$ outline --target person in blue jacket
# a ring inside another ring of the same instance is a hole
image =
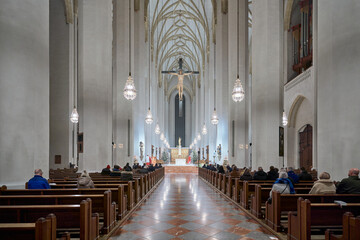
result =
[[[296,172],[294,172],[292,167],[288,167],[287,170],[288,178],[293,182],[291,183],[297,184],[299,181],[299,177],[294,173]]]
[[[50,189],[50,186],[47,180],[44,178],[42,176],[43,173],[41,169],[36,169],[34,173],[35,173],[35,176],[28,181],[28,189]]]

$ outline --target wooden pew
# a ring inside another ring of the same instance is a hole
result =
[[[103,194],[91,195],[6,195],[0,195],[0,205],[63,205],[76,204],[80,202],[89,198],[92,200],[92,208],[94,212],[100,213],[103,218],[103,225],[100,231],[105,234],[110,232],[111,229],[115,226],[116,222],[116,203],[111,201],[111,191],[107,189]]]
[[[34,223],[0,223],[0,233],[1,239],[6,240],[15,240],[19,239],[24,240],[22,239],[31,240],[56,240],[56,217],[54,214],[50,214],[45,218],[41,217]],[[65,233],[59,240],[70,240],[70,233]]]
[[[360,214],[360,203],[348,203],[342,206],[336,203],[311,203],[308,199],[304,200],[300,197],[297,201],[297,213],[291,212],[288,213],[288,240],[311,240],[311,230],[315,228],[324,229],[324,227],[337,227],[342,225],[343,214],[347,212],[351,212],[356,214]]]
[[[266,183],[268,182],[262,183],[254,183],[246,181],[243,181],[243,186],[241,190],[240,188],[240,205],[247,209],[250,207],[249,200],[250,196],[254,194],[255,194],[255,189],[256,185],[260,185],[265,188],[272,188],[273,183]],[[313,184],[311,183],[299,183],[294,185],[294,190],[295,188],[296,193],[307,194],[311,189]],[[265,203],[265,202],[266,201],[262,202]]]
[[[134,207],[136,203],[140,201],[140,190],[139,179],[134,179],[136,180],[128,181],[121,181],[117,183],[106,184],[94,183],[95,188],[116,188],[121,184],[125,185],[125,191],[127,192],[128,200],[128,210],[130,210]],[[77,183],[74,183],[70,181],[71,182],[53,183],[50,185],[52,189],[60,189],[77,188]]]
[[[325,235],[325,240],[359,240],[360,238],[360,216],[356,217],[351,213],[350,212],[346,212],[343,216],[342,235],[334,235],[333,230],[331,229],[326,230]]]
[[[63,228],[64,229],[71,229],[76,228],[80,229],[80,240],[91,240],[99,238],[99,215],[96,213],[92,214],[92,208],[91,199],[81,201],[80,205],[20,205],[4,206],[0,206],[0,223],[29,223],[36,221],[40,217],[52,213],[56,216],[57,220],[57,229]]]
[[[102,189],[44,189],[20,189],[0,190],[0,196],[15,195],[80,195],[91,195],[104,194],[104,191],[110,190],[112,192],[111,197],[112,197],[111,202],[116,202],[118,206],[118,210],[117,215],[118,219],[122,219],[126,215],[128,211],[127,196],[125,193],[125,187],[128,185],[120,185],[116,188]]]
[[[281,219],[282,213],[286,213],[290,211],[296,211],[297,207],[297,200],[299,197],[308,199],[314,203],[332,203],[336,200],[338,200],[350,203],[354,203],[359,202],[360,194],[280,194],[279,192],[273,191],[272,198],[272,204],[266,202],[265,217],[266,224],[275,230],[275,231],[280,232],[282,228],[286,228],[286,225],[281,225]]]

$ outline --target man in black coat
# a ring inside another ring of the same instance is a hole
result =
[[[264,172],[262,167],[260,167],[259,166],[258,171],[255,172],[253,179],[256,180],[265,180],[267,179],[267,175],[266,172]]]
[[[304,167],[301,167],[301,173],[297,176],[299,176],[299,181],[307,181],[311,180],[309,181],[313,180],[311,175],[308,173]]]
[[[279,174],[274,167],[275,166],[270,166],[270,170],[267,174],[267,180],[276,180],[279,176]]]

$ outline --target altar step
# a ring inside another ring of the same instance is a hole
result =
[[[191,173],[198,174],[198,170],[196,166],[165,166],[165,173]]]

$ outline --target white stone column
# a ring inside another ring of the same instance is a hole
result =
[[[317,48],[317,106],[318,166],[318,173],[325,171],[330,173],[332,179],[337,180],[347,177],[348,170],[355,167],[359,169],[360,143],[360,113],[359,108],[360,96],[359,92],[360,86],[360,82],[359,78],[360,72],[360,47],[359,43],[360,39],[360,30],[357,19],[360,19],[360,5],[350,1],[317,1],[318,5]]]
[[[34,169],[41,168],[44,173],[44,177],[48,178],[49,162],[49,47],[49,1],[33,0],[14,1],[10,0],[1,1],[0,14],[0,110],[0,160],[1,164],[0,173],[0,182],[10,187],[17,185],[24,188],[24,183],[34,176]]]
[[[282,35],[283,29],[283,6],[282,1],[261,1],[257,0],[253,2],[252,62],[252,128],[253,134],[252,155],[253,153],[252,164],[253,168],[260,166],[267,170],[270,165],[280,166],[279,149],[279,129],[282,112],[282,97],[283,85],[282,80],[283,76],[282,71],[282,43],[283,39]]]
[[[65,168],[69,168],[69,164],[73,159],[73,130],[75,130],[74,134],[76,134],[76,125],[70,122],[69,117],[73,108],[74,88],[74,80],[75,76],[74,67],[76,63],[75,58],[75,40],[74,23],[67,24],[66,21],[64,1],[60,0],[49,1],[50,9],[50,17],[49,21],[50,27],[50,81],[50,142],[49,165],[50,169]],[[55,155],[61,155],[61,164],[55,164]],[[74,154],[76,157],[76,150]]]
[[[237,46],[237,15],[238,1],[229,1],[228,26],[232,30],[227,33],[229,37],[228,42],[229,47],[228,52],[228,72],[229,76],[228,91],[229,117],[228,139],[229,143],[229,154],[228,158],[230,164],[235,164],[238,166],[245,166],[245,154],[246,156],[245,148],[247,136],[246,133],[246,119],[247,115],[246,110],[247,98],[240,102],[234,102],[232,99],[232,92],[237,75],[238,73],[246,95],[250,93],[247,92],[248,76],[248,70],[247,72],[248,65],[247,61],[248,53],[248,15],[247,0],[239,0],[239,31],[238,35],[239,39],[239,46]],[[239,62],[237,62],[237,51],[239,51]],[[233,130],[234,132],[234,140],[233,137]],[[232,125],[234,120],[234,126]],[[242,148],[239,148],[241,144]]]
[[[85,169],[91,171],[98,171],[111,162],[112,150],[112,37],[112,0],[100,1],[90,0],[79,1],[79,97],[79,112],[80,118],[79,122],[80,126],[80,132],[84,132],[84,152],[79,163],[79,169]]]
[[[217,69],[216,73],[217,103],[217,110],[219,117],[219,122],[217,126],[217,140],[216,145],[221,144],[221,159],[220,163],[222,163],[224,157],[229,155],[229,126],[230,122],[229,113],[229,103],[230,99],[229,90],[228,53],[229,46],[228,37],[228,14],[223,14],[220,7],[218,7],[218,28],[216,34],[216,41],[217,45],[216,47]]]

